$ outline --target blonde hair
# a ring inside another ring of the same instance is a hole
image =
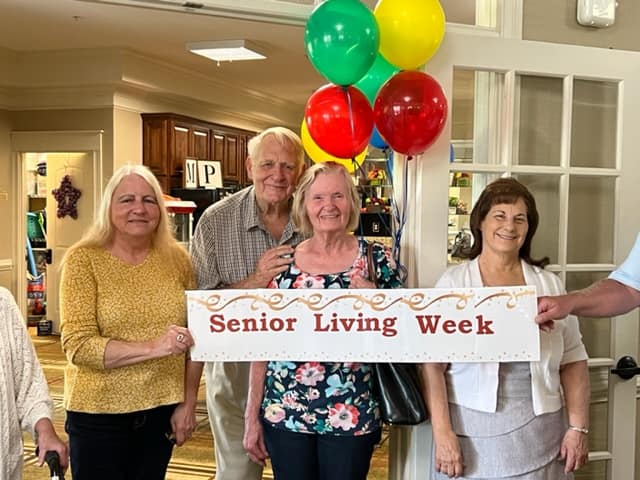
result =
[[[302,233],[308,235],[313,234],[313,228],[305,207],[306,194],[318,175],[335,172],[341,174],[348,192],[351,208],[348,222],[345,229],[350,232],[356,228],[359,222],[360,212],[360,204],[361,200],[356,187],[353,182],[352,178],[345,167],[335,162],[324,162],[322,163],[317,163],[305,170],[301,177],[296,190],[294,193],[291,213],[292,219],[297,230]]]
[[[304,163],[304,148],[301,140],[299,136],[291,130],[284,127],[270,127],[250,139],[248,143],[248,153],[252,164],[256,164],[259,158],[264,140],[267,136],[272,135],[281,146],[285,147],[289,146],[293,149],[296,161],[296,166],[301,167]]]
[[[179,247],[172,233],[172,226],[166,209],[162,190],[158,181],[147,166],[127,164],[119,168],[115,171],[105,187],[97,215],[90,229],[67,251],[67,255],[74,250],[85,247],[92,247],[105,248],[112,240],[115,234],[115,229],[111,219],[111,208],[113,201],[113,194],[124,178],[130,175],[138,175],[152,188],[159,210],[159,222],[152,236],[152,246],[163,254],[168,254],[171,258],[175,253],[175,248]]]

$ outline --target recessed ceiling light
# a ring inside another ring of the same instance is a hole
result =
[[[197,54],[218,62],[225,61],[258,60],[267,58],[264,54],[260,52],[258,47],[249,41],[245,40],[225,40],[223,41],[207,41],[187,43],[186,48],[193,53]]]

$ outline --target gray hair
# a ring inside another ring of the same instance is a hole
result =
[[[333,172],[337,172],[341,174],[348,192],[351,208],[348,222],[346,228],[349,232],[353,231],[358,225],[360,216],[360,204],[361,200],[356,187],[353,182],[352,178],[345,167],[335,162],[325,162],[321,163],[317,163],[305,170],[300,179],[296,190],[294,193],[291,213],[293,222],[297,230],[306,235],[311,235],[313,232],[313,228],[305,207],[305,203],[306,193],[314,182],[318,175]]]
[[[264,140],[267,136],[271,135],[283,146],[291,146],[294,152],[297,166],[299,167],[304,164],[304,149],[300,137],[295,133],[289,129],[284,127],[270,127],[250,139],[248,143],[248,154],[251,159],[251,163],[255,164],[259,158]]]

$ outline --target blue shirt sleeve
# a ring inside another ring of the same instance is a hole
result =
[[[618,269],[611,273],[610,278],[640,291],[640,234],[639,234],[633,247],[627,258]]]

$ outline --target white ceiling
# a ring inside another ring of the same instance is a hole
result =
[[[305,56],[304,39],[305,16],[313,9],[313,0],[193,0],[204,5],[204,9],[188,9],[181,6],[184,0],[0,0],[0,47],[18,52],[52,51],[74,49],[109,48],[124,48],[182,69],[199,74],[236,88],[294,104],[302,110],[310,94],[316,89],[327,82],[313,67]],[[246,38],[259,45],[267,55],[267,60],[226,63],[220,65],[184,50],[187,42],[236,39]],[[443,3],[450,22],[453,16],[468,15],[474,8],[475,0],[453,0]],[[212,15],[216,9],[221,15],[247,16],[261,21]],[[376,0],[367,0],[363,2],[373,9]],[[448,4],[465,10],[454,12]],[[195,12],[206,9],[207,14]]]

